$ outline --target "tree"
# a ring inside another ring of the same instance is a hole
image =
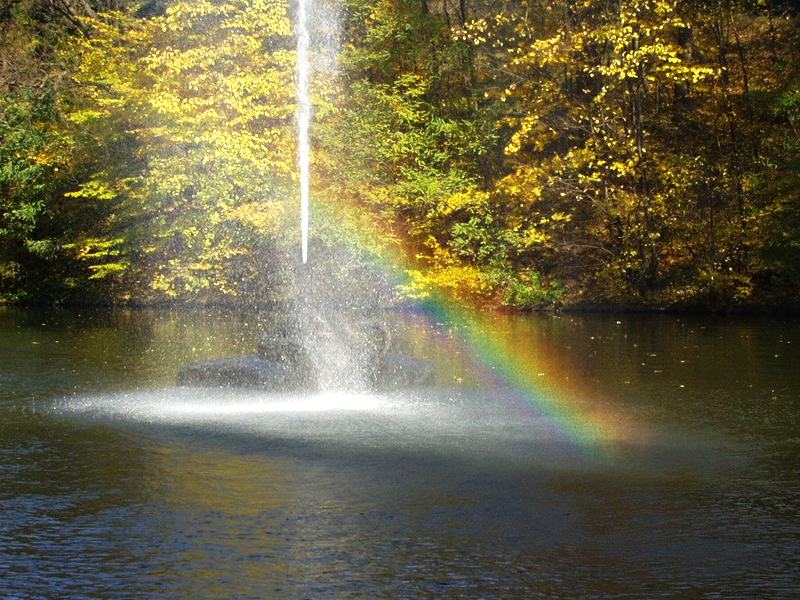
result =
[[[72,51],[76,65],[74,91],[67,101],[67,113],[79,146],[97,148],[91,176],[67,195],[92,205],[105,217],[70,246],[88,262],[95,278],[116,278],[125,290],[134,290],[139,298],[189,298],[211,300],[237,295],[260,284],[266,262],[275,254],[294,184],[293,93],[292,78],[294,62],[291,40],[291,27],[285,3],[277,0],[233,0],[222,2],[188,1],[172,3],[164,15],[142,18],[122,13],[110,13],[84,21],[93,32],[87,39],[76,38]]]

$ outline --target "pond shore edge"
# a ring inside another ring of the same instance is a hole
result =
[[[473,312],[491,314],[588,314],[620,315],[625,314],[649,314],[715,316],[757,316],[800,317],[800,303],[786,304],[706,305],[701,304],[667,305],[604,302],[591,303],[582,302],[522,310],[494,305],[472,306]],[[54,302],[50,301],[25,301],[9,302],[0,300],[0,308],[77,309],[120,309],[143,310],[151,309],[174,310],[239,310],[278,311],[288,308],[278,301],[240,302],[210,302],[172,301],[143,302],[131,301]],[[353,310],[371,310],[379,309],[394,312],[424,312],[424,302],[399,302],[392,305],[360,307]]]

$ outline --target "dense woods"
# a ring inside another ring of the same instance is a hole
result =
[[[800,44],[795,3],[758,0],[689,1],[677,0],[320,0],[316,37],[336,46],[335,66],[320,49],[316,59],[313,188],[316,229],[311,253],[335,252],[346,244],[354,268],[379,261],[406,273],[398,294],[418,298],[435,292],[480,305],[526,309],[564,303],[723,307],[787,305],[800,293]],[[0,296],[4,301],[211,302],[268,299],[277,295],[279,272],[298,252],[292,4],[282,0],[0,0]]]

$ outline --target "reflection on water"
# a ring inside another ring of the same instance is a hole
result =
[[[254,598],[463,597],[795,597],[800,589],[797,573],[800,495],[798,324],[761,319],[726,321],[669,317],[495,317],[489,332],[514,349],[519,365],[542,378],[541,389],[581,405],[581,415],[623,415],[625,425],[603,429],[606,454],[573,446],[526,395],[510,389],[451,331],[435,329],[421,317],[401,317],[406,348],[435,362],[439,386],[378,395],[334,394],[298,397],[231,390],[174,389],[176,370],[191,360],[252,350],[258,326],[267,327],[270,315],[163,312],[43,313],[0,309],[0,595],[14,597],[250,597]]]

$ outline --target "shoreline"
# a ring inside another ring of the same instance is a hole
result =
[[[516,316],[557,314],[572,315],[656,315],[734,317],[800,317],[800,304],[745,305],[715,306],[694,305],[672,306],[598,302],[569,304],[558,306],[548,306],[527,310],[520,310],[494,306],[471,307],[477,313]],[[137,311],[153,310],[188,311],[196,310],[278,312],[291,309],[284,304],[276,301],[252,302],[195,302],[179,301],[135,302],[0,302],[0,310],[13,309],[24,309],[77,311],[83,310],[102,311],[128,310]],[[341,308],[337,310],[366,311],[425,313],[425,302],[404,302],[388,306],[366,306]]]

